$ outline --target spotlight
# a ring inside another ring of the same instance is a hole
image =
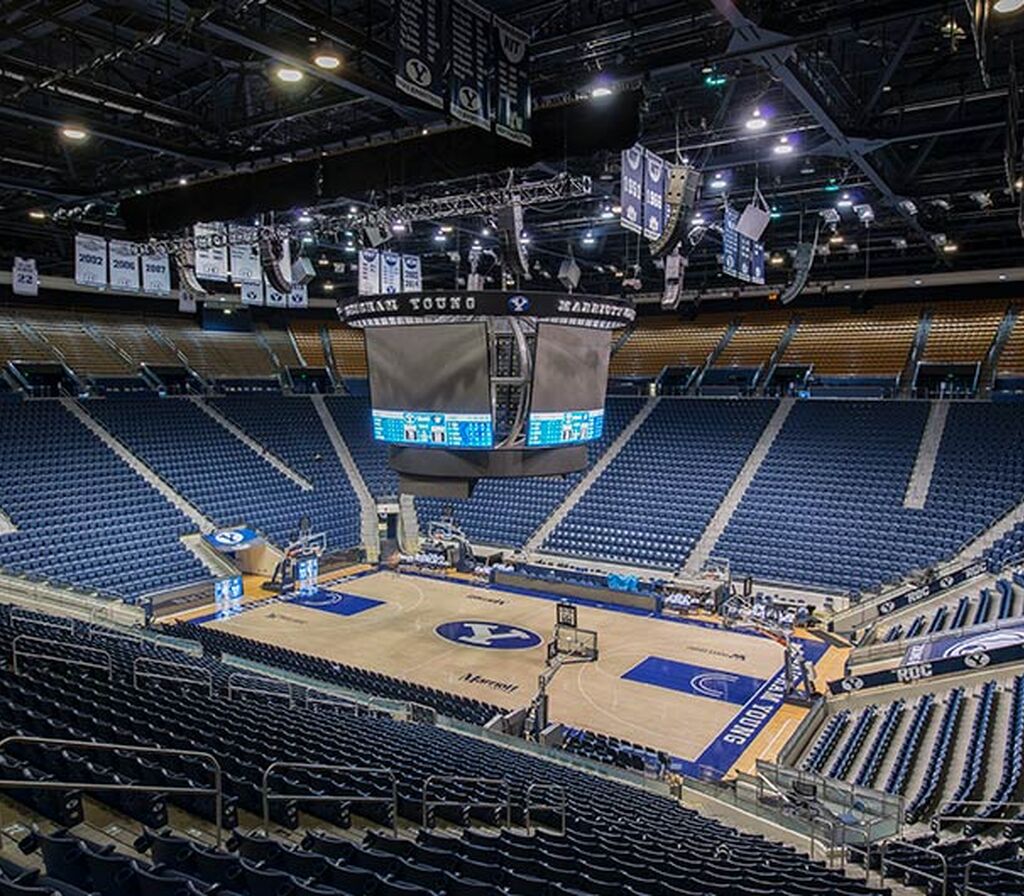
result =
[[[291,84],[301,82],[305,76],[302,71],[296,68],[288,66],[280,66],[275,71],[275,76],[282,82]]]
[[[328,50],[322,50],[314,55],[313,61],[318,68],[329,71],[333,71],[341,66],[341,59],[335,52]]]
[[[784,135],[780,137],[779,143],[774,146],[773,151],[776,155],[788,155],[793,153],[794,149],[787,136]]]
[[[601,75],[591,86],[589,92],[591,98],[596,99],[611,96],[613,92],[612,83],[606,75]]]
[[[184,186],[188,184],[188,178],[184,176],[180,176],[177,182],[179,186]]]
[[[833,245],[841,245],[844,241],[844,237],[838,233],[834,233],[829,239],[829,243]]]
[[[326,292],[333,292],[335,287],[333,282],[328,281],[323,284],[323,290]]]
[[[343,250],[349,253],[353,253],[357,250],[353,243],[346,243]]]
[[[348,213],[351,215],[354,215],[358,213],[358,207],[355,205],[350,205],[348,209]]]
[[[715,189],[724,189],[727,185],[727,181],[723,173],[717,173],[710,182],[710,186]]]
[[[28,212],[28,217],[33,220],[45,220],[47,216],[45,211],[38,209],[33,209]]]
[[[396,234],[405,233],[407,228],[405,223],[401,221],[394,221],[391,225],[392,232]]]
[[[80,142],[86,140],[88,136],[88,131],[81,127],[73,125],[65,125],[60,130],[61,136],[70,141]]]
[[[484,237],[488,237],[492,235],[492,229],[488,226],[484,226],[481,231],[481,235]]]
[[[776,267],[784,265],[784,256],[777,253],[773,254],[769,257],[769,264]]]
[[[438,243],[442,243],[446,241],[446,237],[443,231],[439,230],[434,234],[433,240]]]
[[[620,215],[622,211],[622,206],[619,204],[615,204],[611,206],[611,210],[614,215]]]
[[[523,245],[529,245],[531,241],[530,236],[525,232],[523,232],[520,237],[519,242]]]
[[[913,284],[913,285],[918,286],[924,285],[923,284],[923,280],[919,279],[914,279]]]
[[[691,219],[691,224],[695,226],[703,225],[705,223],[705,219],[702,212],[698,211]]]
[[[1000,274],[999,273],[998,278],[1000,281],[1004,281],[1008,279],[1006,274]]]
[[[447,235],[452,233],[454,229],[453,225],[448,224],[444,224],[439,226],[439,231],[443,234]]]
[[[610,219],[614,217],[614,213],[610,207],[606,206],[602,208],[600,215],[602,219],[606,220]]]
[[[425,126],[421,128],[421,135],[426,137],[429,133],[429,128]]]
[[[853,201],[849,193],[844,193],[836,203],[836,207],[843,209],[851,208],[853,205]]]
[[[313,219],[309,214],[304,212],[298,218],[298,222],[301,224],[308,224],[312,223]]]
[[[768,121],[763,116],[759,107],[755,107],[750,117],[745,123],[746,129],[752,131],[762,131],[767,127]]]
[[[993,11],[1000,14],[1008,14],[1016,12],[1024,8],[1024,0],[997,0],[993,5]]]
[[[943,252],[949,254],[955,253],[959,251],[959,247],[957,243],[953,242],[946,242],[942,247]]]
[[[590,246],[594,245],[597,242],[592,231],[588,230],[584,235],[581,241],[583,245]]]
[[[330,262],[328,258],[324,255],[321,255],[316,262],[320,266],[328,266]]]

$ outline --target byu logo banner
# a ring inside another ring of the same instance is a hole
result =
[[[401,289],[401,282],[402,264],[400,255],[393,252],[383,252],[380,257],[380,293],[389,295],[399,293]]]
[[[12,272],[12,290],[15,295],[34,297],[38,295],[39,279],[36,259],[26,259],[15,256]]]
[[[135,292],[139,291],[139,257],[133,243],[112,239],[109,243],[110,284],[112,288]]]
[[[398,10],[398,38],[396,48],[396,85],[406,93],[437,109],[444,108],[444,88],[443,71],[445,62],[442,43],[444,36],[445,21],[443,0],[401,0]]]
[[[377,295],[381,293],[380,274],[380,253],[375,249],[362,249],[359,255],[358,280],[358,295]]]
[[[496,16],[493,18],[496,64],[496,82],[497,100],[495,124],[495,132],[504,138],[529,146],[533,145],[530,134],[531,98],[529,71],[529,36]]]
[[[621,211],[620,226],[639,234],[642,230],[643,198],[643,178],[645,150],[638,144],[621,152],[621,173],[620,196]]]
[[[108,252],[106,238],[82,234],[77,234],[75,238],[75,280],[76,284],[103,288],[107,286],[107,260]]]
[[[144,292],[155,295],[169,295],[171,290],[169,257],[165,252],[151,255],[143,256],[141,265],[142,271],[142,287]]]
[[[661,236],[664,224],[666,181],[667,165],[663,159],[649,150],[644,150],[643,226],[643,235],[650,240],[656,240]]]
[[[264,280],[264,293],[266,306],[273,307],[283,308],[287,307],[289,295],[278,291],[272,287],[268,281]]]
[[[402,255],[402,291],[415,293],[422,291],[422,269],[421,260],[418,255]]]
[[[253,306],[262,306],[264,302],[264,283],[260,278],[253,282],[242,282],[240,285],[240,296],[242,304]]]
[[[487,130],[491,129],[491,94],[490,71],[492,66],[491,53],[491,13],[469,0],[451,0],[451,65],[449,77],[449,110],[452,116],[464,122]]]
[[[474,621],[455,621],[442,624],[435,628],[435,632],[443,638],[458,644],[475,648],[508,650],[513,649],[528,649],[538,646],[542,640],[538,634],[528,629],[517,626],[499,623],[472,620]]]
[[[287,302],[289,308],[308,308],[309,304],[308,293],[308,284],[294,284],[290,294],[288,297]]]

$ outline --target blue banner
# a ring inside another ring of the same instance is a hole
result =
[[[909,645],[903,660],[904,665],[912,665],[933,660],[964,656],[981,652],[989,653],[1003,648],[1024,645],[1024,621],[1018,621],[1002,627],[972,634],[968,631],[951,632],[947,635],[922,643]]]
[[[643,221],[643,235],[650,240],[655,240],[661,237],[665,221],[665,198],[668,167],[666,162],[656,154],[648,150],[644,150]]]
[[[635,145],[623,151],[621,155],[620,200],[621,209],[620,222],[622,227],[637,233],[642,232],[644,149],[639,145]]]
[[[235,527],[235,528],[219,530],[211,534],[204,535],[205,540],[218,551],[229,553],[254,547],[263,541],[260,535],[254,530],[244,527]]]
[[[731,208],[726,208],[723,225],[723,256],[722,269],[725,274],[745,282],[761,285],[765,284],[765,252],[763,243],[753,241],[736,230],[740,216],[739,212]]]

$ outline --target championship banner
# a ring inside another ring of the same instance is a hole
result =
[[[358,295],[377,295],[381,293],[380,276],[380,253],[375,249],[363,249],[359,256],[358,281]]]
[[[171,291],[170,269],[169,256],[165,253],[143,256],[141,264],[142,272],[142,288],[145,293],[157,295],[169,295]]]
[[[107,286],[107,265],[108,255],[107,242],[104,238],[82,234],[77,234],[75,238],[75,280],[76,284],[103,288]]]
[[[435,108],[441,109],[444,105],[444,64],[443,41],[445,25],[443,0],[400,0],[398,12],[398,39],[396,49],[396,86],[404,92]]]
[[[420,257],[417,255],[402,255],[402,292],[420,292],[422,289],[422,266]]]
[[[12,290],[15,295],[33,297],[38,296],[39,284],[39,278],[36,260],[15,257],[12,270]]]
[[[290,308],[296,308],[303,309],[309,307],[308,290],[308,284],[293,284],[291,292],[287,298],[287,306]]]
[[[495,131],[499,136],[529,146],[533,145],[530,134],[531,100],[529,69],[529,35],[495,16],[493,22],[496,64],[496,87],[497,97]]]
[[[118,240],[110,240],[109,245],[110,287],[133,292],[138,292],[140,287],[140,271],[139,258],[134,243]]]
[[[262,274],[256,233],[253,228],[231,225],[229,231],[231,238],[231,244],[229,248],[230,275],[233,282],[240,283],[254,283],[260,281]]]
[[[644,163],[645,150],[638,144],[623,151],[621,157],[620,201],[621,209],[620,222],[621,226],[636,233],[642,233]]]
[[[279,292],[271,286],[269,282],[264,280],[263,286],[264,290],[265,303],[267,307],[273,307],[284,308],[288,306],[289,294]]]
[[[490,81],[491,55],[491,12],[468,0],[451,0],[451,32],[449,88],[449,111],[455,119],[490,131],[492,118]]]
[[[244,282],[240,284],[240,297],[242,304],[252,306],[262,306],[264,303],[264,284],[262,279],[257,279],[251,282]]]
[[[390,295],[402,292],[402,282],[401,278],[402,268],[401,256],[397,253],[387,251],[380,254],[380,293]]]
[[[224,281],[228,279],[229,262],[226,225],[219,223],[196,223],[194,227],[193,234],[197,244],[195,254],[195,268],[196,276],[201,279]]]
[[[665,197],[668,167],[666,162],[658,155],[648,150],[644,150],[643,221],[643,235],[650,240],[659,239],[663,233],[665,212]]]
[[[736,209],[726,208],[724,215],[722,265],[723,273],[744,282],[761,285],[765,284],[765,256],[764,245],[740,233],[737,229],[740,215]]]

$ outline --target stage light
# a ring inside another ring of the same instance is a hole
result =
[[[333,292],[334,288],[333,282],[329,281],[324,283],[323,288],[325,292]]]
[[[771,220],[777,220],[782,217],[782,213],[780,209],[776,205],[772,205],[770,211],[769,216]]]
[[[726,75],[716,71],[714,68],[710,68],[705,72],[704,83],[706,87],[713,88],[717,88],[723,86],[727,83],[728,79]]]
[[[835,233],[829,239],[830,244],[835,245],[840,245],[844,243],[844,238],[841,234]]]
[[[184,176],[180,176],[177,182],[179,186],[184,186],[188,184],[188,178]]]
[[[471,249],[476,250],[482,250],[482,245],[478,239],[474,239],[471,245]]]
[[[698,211],[691,219],[691,224],[697,226],[701,225],[705,223],[705,219],[702,212]]]
[[[724,189],[727,185],[727,181],[723,173],[717,173],[710,182],[710,186],[715,189]]]
[[[849,193],[844,193],[836,203],[836,207],[844,209],[851,208],[853,205],[853,201]]]
[[[300,82],[304,77],[303,72],[296,68],[288,66],[280,66],[275,71],[275,76],[282,82],[290,84]]]
[[[525,232],[523,232],[520,237],[519,242],[524,245],[530,245],[531,240],[530,236]]]
[[[405,233],[407,228],[404,222],[400,221],[396,221],[391,224],[391,229],[393,233],[397,234],[401,233]]]
[[[354,215],[358,213],[358,207],[355,205],[350,205],[348,209],[348,213],[351,215]]]
[[[784,256],[780,254],[776,253],[769,257],[769,264],[773,266],[779,266],[783,265],[784,261]]]
[[[444,233],[440,230],[435,233],[433,238],[435,242],[442,243],[446,241],[446,237]]]
[[[1016,12],[1024,8],[1024,0],[996,0],[993,6],[993,11],[1000,14],[1008,14]]]
[[[78,142],[85,141],[88,137],[88,131],[79,126],[71,125],[61,127],[60,132],[61,136],[68,140]]]
[[[611,208],[606,206],[601,209],[600,218],[607,220],[613,218],[614,214]]]
[[[328,50],[324,50],[315,54],[313,58],[314,64],[319,68],[325,70],[332,71],[340,67],[341,63],[340,57],[332,51]]]
[[[615,204],[611,206],[611,210],[614,215],[620,215],[622,211],[622,206],[619,204]]]
[[[298,222],[301,224],[308,224],[312,223],[313,219],[308,213],[302,213],[298,218]]]
[[[783,134],[780,138],[779,142],[774,146],[773,151],[776,155],[788,155],[793,153],[794,149],[787,136]]]
[[[353,243],[347,243],[344,247],[345,252],[353,253],[357,250]]]
[[[442,234],[451,234],[454,229],[452,225],[448,224],[443,224],[445,225],[440,225],[439,230]]]
[[[492,229],[488,226],[484,226],[481,231],[481,236],[488,237],[492,235]]]
[[[301,237],[301,243],[308,245],[313,243],[314,241],[313,237],[309,235],[305,235]]]
[[[588,230],[584,235],[582,239],[582,244],[587,246],[594,245],[596,242],[593,232]]]
[[[755,131],[762,131],[767,127],[768,123],[767,119],[763,117],[762,113],[759,107],[755,107],[750,117],[745,123],[746,130]]]
[[[1004,281],[1008,279],[1006,274],[1000,274],[999,273],[998,278],[1000,281]]]
[[[943,252],[949,254],[955,253],[959,251],[959,247],[957,243],[953,242],[946,242],[942,247]]]
[[[141,195],[144,193],[143,192],[142,188],[138,187],[136,187],[134,191],[135,195]]]
[[[613,92],[613,86],[611,81],[607,75],[600,75],[591,86],[589,92],[591,98],[596,99],[611,96]]]
[[[322,255],[317,259],[317,264],[320,266],[328,266],[330,262],[326,256]]]
[[[47,216],[46,212],[40,209],[33,209],[28,212],[28,217],[33,220],[45,220]]]
[[[923,285],[923,281],[920,279],[916,279],[913,281],[913,285],[918,286],[919,286]]]
[[[422,136],[426,136],[429,134],[429,130],[425,125],[421,130],[421,134]]]

